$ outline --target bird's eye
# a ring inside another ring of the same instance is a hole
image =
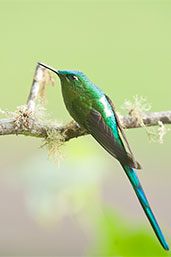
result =
[[[74,75],[70,75],[68,76],[69,80],[78,80],[78,77]]]

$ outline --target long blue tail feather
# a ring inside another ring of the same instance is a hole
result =
[[[168,251],[169,249],[169,247],[165,239],[157,222],[151,209],[144,192],[139,180],[133,168],[128,168],[128,167],[121,164],[127,175],[134,189],[136,194],[145,213],[148,219],[151,224],[154,231],[156,235],[164,249]]]

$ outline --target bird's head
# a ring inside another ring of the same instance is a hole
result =
[[[82,72],[73,70],[57,70],[53,68],[42,63],[40,63],[38,64],[52,71],[57,74],[61,81],[61,85],[65,87],[69,86],[70,87],[74,90],[74,89],[78,90],[78,89],[86,87],[87,82],[90,82],[88,78]]]

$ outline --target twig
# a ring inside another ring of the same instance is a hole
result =
[[[171,111],[160,111],[162,112],[157,112],[145,113],[141,114],[143,123],[146,126],[154,126],[159,125],[159,122],[162,122],[164,124],[171,124]],[[138,128],[143,126],[138,122],[136,118],[131,116],[132,115],[126,115],[124,116],[120,116],[120,118],[125,129],[126,128]]]
[[[42,80],[43,82],[43,77],[44,73],[43,70],[40,65],[37,65],[33,81],[30,92],[29,96],[27,101],[28,111],[33,113],[35,109],[36,100],[38,96],[39,91]]]

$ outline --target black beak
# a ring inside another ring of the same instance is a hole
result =
[[[42,66],[43,66],[43,67],[48,69],[54,72],[59,76],[60,72],[59,74],[59,71],[43,63],[39,62],[37,63]]]

